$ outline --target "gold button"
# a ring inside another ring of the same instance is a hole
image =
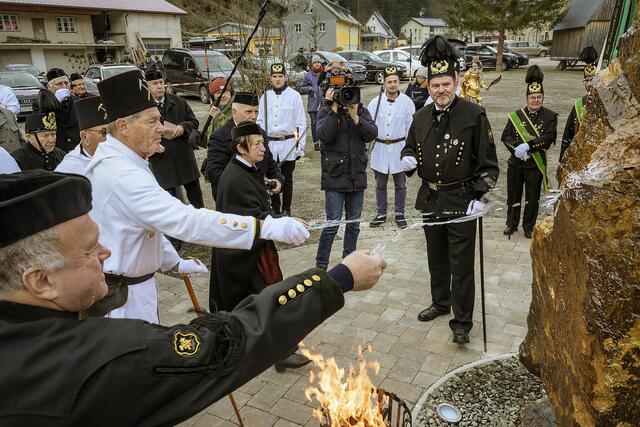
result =
[[[241,227],[244,229],[246,229],[248,226],[248,224],[246,223],[242,223]]]
[[[294,289],[290,289],[288,292],[288,296],[291,298],[295,298],[296,296],[297,295],[295,290]]]
[[[439,149],[440,147],[440,145],[435,146]]]
[[[235,219],[232,223],[232,224],[234,227],[238,225],[238,223]]]
[[[301,293],[305,291],[305,289],[303,285],[299,284],[296,287],[297,291]]]
[[[463,142],[461,142],[461,146],[464,146],[466,144]]]
[[[286,296],[282,295],[281,295],[278,300],[279,304],[281,305],[285,305],[287,303],[287,299]]]
[[[443,182],[439,180],[438,183],[439,184],[441,184]]]
[[[434,165],[437,167],[439,167],[439,164],[437,163]]]
[[[305,279],[303,283],[304,283],[304,285],[308,287],[312,286],[312,284],[313,284],[311,280],[307,279]]]
[[[223,217],[220,221],[220,223],[224,225],[225,224],[227,223],[227,220],[224,218]]]
[[[312,280],[317,282],[321,280],[321,277],[317,275],[313,275],[312,278]]]
[[[441,172],[436,172],[436,176],[437,174],[439,177],[440,173]]]

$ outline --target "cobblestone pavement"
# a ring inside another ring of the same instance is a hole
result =
[[[327,356],[334,356],[340,366],[345,367],[356,358],[355,339],[372,344],[373,352],[367,354],[367,360],[378,360],[382,368],[373,379],[374,384],[396,393],[412,406],[427,387],[446,373],[464,364],[495,354],[516,351],[526,332],[526,321],[531,295],[532,272],[529,250],[530,240],[524,238],[521,231],[508,240],[502,233],[504,225],[502,218],[485,218],[484,224],[485,282],[488,353],[483,353],[480,295],[479,263],[476,259],[476,303],[470,344],[461,346],[453,343],[448,323],[450,316],[425,323],[417,321],[417,314],[431,302],[424,236],[422,230],[399,230],[390,224],[383,229],[362,228],[358,248],[373,248],[382,242],[386,243],[383,255],[389,264],[378,284],[370,291],[347,294],[345,307],[310,334],[303,342],[314,351]],[[247,427],[274,426],[319,426],[312,416],[313,404],[305,400],[304,390],[308,385],[309,368],[277,373],[272,367],[233,393]],[[186,313],[191,304],[182,281],[171,277],[159,275],[161,322],[166,325],[189,321],[194,314]],[[237,424],[230,402],[225,398],[207,408],[181,425],[186,426],[231,426]],[[284,276],[313,267],[316,244],[279,252]],[[208,275],[192,278],[200,302],[205,303],[208,297]],[[339,262],[342,240],[335,240],[332,263]]]

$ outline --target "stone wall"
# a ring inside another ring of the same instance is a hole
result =
[[[521,361],[533,372],[541,377],[554,408],[558,422],[561,426],[636,426],[640,419],[640,56],[640,18],[621,40],[620,58],[595,78],[595,90],[589,98],[584,125],[565,155],[568,160],[558,169],[559,195],[553,216],[548,216],[536,225],[531,248],[533,263],[533,297],[528,320],[528,334],[520,349]]]

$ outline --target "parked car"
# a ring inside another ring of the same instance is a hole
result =
[[[36,77],[42,84],[46,85],[47,81],[46,78],[45,73],[40,71],[37,67],[31,64],[8,64],[6,67],[7,71],[19,71],[26,72]]]
[[[418,56],[410,53],[406,51],[398,49],[392,50],[382,50],[374,51],[373,53],[383,60],[391,62],[404,66],[407,71],[406,77],[410,77],[417,69],[421,65]]]
[[[382,85],[384,78],[384,69],[389,66],[397,66],[399,78],[402,79],[407,77],[407,68],[403,65],[399,65],[395,63],[383,60],[379,57],[371,52],[363,51],[350,50],[348,51],[341,51],[340,54],[351,62],[363,65],[366,67],[367,79],[369,81],[375,82]]]
[[[144,79],[144,75],[138,67],[134,65],[126,63],[119,64],[94,64],[90,65],[84,75],[84,79],[86,87],[88,93],[98,95],[97,84],[101,81],[112,76],[133,70],[139,70]]]
[[[30,73],[21,71],[2,71],[0,74],[0,83],[11,88],[17,97],[20,107],[20,111],[17,115],[19,119],[32,113],[34,100],[37,100],[38,92],[45,87],[35,76]]]
[[[192,50],[181,48],[165,50],[162,60],[164,68],[166,83],[174,86],[168,86],[167,90],[173,93],[184,93],[199,96],[202,103],[209,103],[208,83],[212,80],[219,77],[227,79],[230,75],[234,65],[223,53],[207,49],[205,58],[205,50]],[[234,86],[242,85],[242,77],[236,73],[232,79]]]
[[[314,54],[320,57],[324,67],[331,62],[344,62],[351,69],[352,75],[352,79],[355,85],[359,85],[366,80],[366,69],[364,66],[348,60],[341,55],[334,52],[328,51],[315,51],[313,52],[305,51],[304,54],[307,59],[307,62],[310,66]],[[289,64],[293,64],[293,59],[296,55],[292,55],[287,61]]]
[[[517,57],[518,61],[518,65],[521,66],[528,65],[529,63],[529,57],[527,54],[521,53],[516,52],[511,49],[505,45],[504,47],[503,45],[503,52],[509,53],[514,55]],[[496,50],[497,52],[498,46],[498,42],[489,42],[488,45],[493,46]]]
[[[530,56],[538,56],[543,57],[547,56],[549,52],[549,48],[542,45],[536,42],[520,41],[506,41],[504,45],[515,52],[526,54]]]
[[[484,43],[479,43],[475,44],[469,44],[465,47],[459,48],[459,51],[464,53],[465,60],[467,64],[471,64],[473,56],[478,56],[482,65],[483,69],[495,69],[497,58],[497,51],[494,47]],[[501,70],[514,69],[519,66],[519,62],[517,56],[504,52],[501,66]]]

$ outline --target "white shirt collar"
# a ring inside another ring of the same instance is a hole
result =
[[[255,165],[252,164],[243,158],[238,154],[236,154],[235,158],[240,162],[247,166],[251,168],[255,168]]]
[[[102,143],[98,145],[99,150],[101,148],[105,149],[109,148],[119,153],[132,160],[141,166],[148,167],[148,160],[143,158],[122,142],[110,134],[107,134],[107,139]]]

